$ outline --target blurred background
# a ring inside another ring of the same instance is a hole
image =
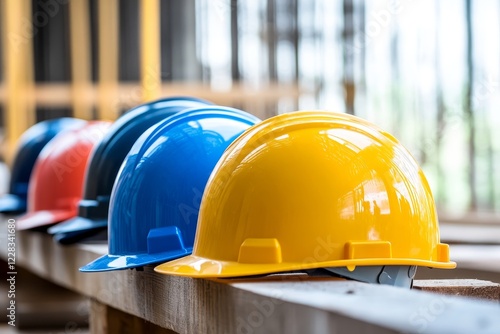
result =
[[[488,226],[479,231],[481,221],[499,223],[500,199],[500,94],[500,2],[491,0],[476,1],[340,0],[0,0],[0,194],[8,189],[8,169],[5,163],[11,162],[20,135],[35,122],[65,116],[87,119],[116,119],[127,109],[164,96],[189,95],[245,110],[263,118],[296,110],[319,109],[350,113],[368,119],[394,135],[410,150],[424,170],[431,184],[442,222],[455,219],[475,226],[440,224],[444,241],[498,245],[498,231]],[[19,275],[20,326],[37,328],[61,323],[66,332],[84,332],[88,321],[88,302],[86,298],[47,282],[26,271]],[[464,268],[450,272],[452,278],[477,278],[498,281],[493,248],[453,246],[453,254]],[[424,268],[417,278],[451,278]],[[5,277],[1,276],[0,293],[6,293]],[[0,332],[6,332],[7,325],[0,325]],[[475,263],[482,258],[482,268]]]
[[[471,212],[495,212],[500,210],[500,132],[495,131],[500,124],[500,86],[500,2],[491,0],[473,1],[337,0],[165,0],[161,1],[117,0],[0,0],[0,125],[2,136],[2,157],[8,161],[12,155],[18,136],[34,122],[56,117],[71,116],[87,119],[114,119],[128,108],[162,96],[173,95],[191,95],[243,109],[264,118],[301,109],[323,109],[351,113],[374,122],[400,139],[420,163],[431,183],[440,212],[459,215]]]

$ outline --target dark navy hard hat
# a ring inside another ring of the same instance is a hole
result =
[[[37,158],[40,152],[50,140],[63,131],[83,127],[87,122],[81,119],[69,118],[58,118],[39,122],[31,127],[20,137],[16,154],[12,166],[9,193],[0,198],[0,213],[17,214],[26,212],[27,202],[28,186],[31,174]]]
[[[82,272],[105,271],[140,267],[177,258],[191,253],[194,241],[200,202],[206,184],[213,169],[227,147],[242,133],[261,120],[251,115],[237,109],[215,106],[187,110],[172,116],[151,128],[138,139],[124,161],[116,180],[112,191],[109,215],[109,254],[102,257],[81,268]]]
[[[153,125],[174,114],[186,109],[210,105],[210,102],[190,97],[171,97],[141,105],[132,109],[117,119],[101,142],[94,149],[87,167],[84,193],[79,205],[79,211],[78,216],[54,226],[47,231],[51,234],[55,234],[55,239],[61,243],[70,244],[92,236],[107,228],[109,201],[114,181],[121,165],[126,156],[139,136]]]

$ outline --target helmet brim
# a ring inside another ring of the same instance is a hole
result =
[[[146,253],[133,255],[105,255],[80,268],[80,272],[98,272],[131,269],[153,264],[157,264],[162,262],[171,260],[188,255],[192,253],[192,248],[187,248],[182,251],[177,250],[173,251],[163,252],[151,254]]]
[[[444,269],[452,269],[456,267],[456,262],[442,262],[412,259],[382,258],[365,259],[361,260],[342,260],[325,262],[309,263],[295,263],[291,262],[260,264],[241,263],[232,261],[218,261],[193,255],[185,257],[162,264],[153,269],[158,273],[171,275],[192,277],[197,278],[211,278],[234,277],[259,275],[310,269],[330,267],[339,267],[389,265],[411,265],[429,267]]]
[[[49,226],[74,217],[76,214],[74,210],[42,210],[37,212],[29,213],[24,215],[19,218],[16,224],[16,229],[21,230],[38,229],[43,227],[47,227]]]
[[[107,234],[102,234],[103,231],[107,232],[107,219],[94,220],[78,216],[77,216],[49,228],[47,232],[54,235],[54,240],[62,244],[73,244],[96,236],[101,235],[98,240],[107,240]]]
[[[108,240],[107,229],[103,229],[99,230],[89,230],[83,231],[62,233],[58,233],[54,235],[54,240],[63,245],[68,245],[80,242],[86,242],[84,243],[93,242],[104,242]]]
[[[24,213],[26,210],[26,200],[23,199],[16,195],[10,194],[6,194],[1,197],[0,198],[0,213],[17,213],[15,214]]]
[[[96,234],[97,233],[104,229],[106,229],[108,224],[107,219],[101,219],[95,220],[77,216],[62,222],[56,225],[49,228],[48,231],[49,234],[74,233],[75,235],[79,233],[88,235],[88,233],[92,233],[94,230]]]

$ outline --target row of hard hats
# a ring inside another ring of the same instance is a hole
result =
[[[169,261],[154,268],[160,273],[198,277],[234,277],[298,271],[316,275],[334,275],[366,282],[410,286],[417,266],[453,268],[447,245],[440,243],[435,205],[425,176],[411,155],[395,138],[360,118],[332,112],[299,112],[277,116],[260,123],[257,118],[239,110],[209,105],[206,101],[188,98],[169,98],[138,107],[125,114],[106,130],[103,122],[83,123],[75,120],[57,128],[71,127],[34,153],[38,158],[31,177],[28,195],[28,213],[19,220],[18,228],[46,228],[60,243],[70,243],[98,235],[108,229],[109,253],[79,269],[85,272],[125,269]],[[18,211],[22,211],[28,177],[11,181],[10,210],[15,195],[19,199]],[[13,191],[13,183],[24,181],[24,193]],[[81,199],[84,172],[85,184]]]

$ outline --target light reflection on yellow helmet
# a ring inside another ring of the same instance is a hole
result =
[[[351,270],[358,266],[422,266],[438,268],[454,268],[457,264],[450,262],[448,245],[440,243],[439,230],[434,201],[426,178],[411,154],[393,137],[367,121],[346,114],[317,111],[304,111],[275,116],[249,129],[228,148],[213,172],[207,185],[202,202],[193,254],[158,266],[155,270],[161,273],[197,277],[228,277],[254,275],[316,268],[345,267]]]

